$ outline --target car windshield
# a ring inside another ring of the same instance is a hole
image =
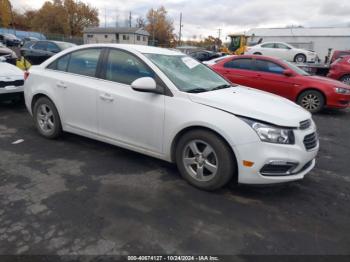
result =
[[[294,64],[289,62],[285,60],[282,61],[286,64],[287,64],[287,66],[295,72],[300,75],[307,76],[311,75]]]
[[[72,43],[62,42],[56,42],[56,43],[62,50],[67,49],[71,47],[76,46],[76,45]]]
[[[173,82],[178,89],[184,92],[197,93],[205,92],[210,91],[231,87],[232,85],[222,77],[207,67],[196,60],[188,56],[182,55],[173,55],[151,54],[143,54],[148,58]]]

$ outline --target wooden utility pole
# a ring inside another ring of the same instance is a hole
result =
[[[131,29],[132,25],[132,14],[130,10],[129,17],[129,26]]]

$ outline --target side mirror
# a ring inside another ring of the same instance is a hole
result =
[[[157,89],[157,85],[154,79],[150,77],[141,77],[143,78],[139,78],[132,82],[131,86],[134,90],[142,92],[152,92],[156,93]]]
[[[293,71],[289,69],[285,70],[284,69],[283,73],[285,76],[290,77],[294,75]]]

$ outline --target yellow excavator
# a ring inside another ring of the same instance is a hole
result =
[[[228,47],[222,47],[220,51],[227,54],[236,55],[242,55],[246,51],[248,39],[250,37],[243,34],[231,34],[227,36],[231,39],[230,40]]]

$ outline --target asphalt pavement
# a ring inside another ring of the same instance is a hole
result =
[[[327,111],[314,117],[319,129],[321,148],[316,167],[303,181],[272,187],[259,187],[243,186],[228,188],[212,193],[200,191],[183,181],[174,165],[110,145],[67,133],[58,140],[47,140],[39,136],[24,106],[0,103],[0,254],[121,255],[153,254],[230,255],[250,255],[254,254],[275,255],[299,254],[310,255],[350,255],[350,111]]]

